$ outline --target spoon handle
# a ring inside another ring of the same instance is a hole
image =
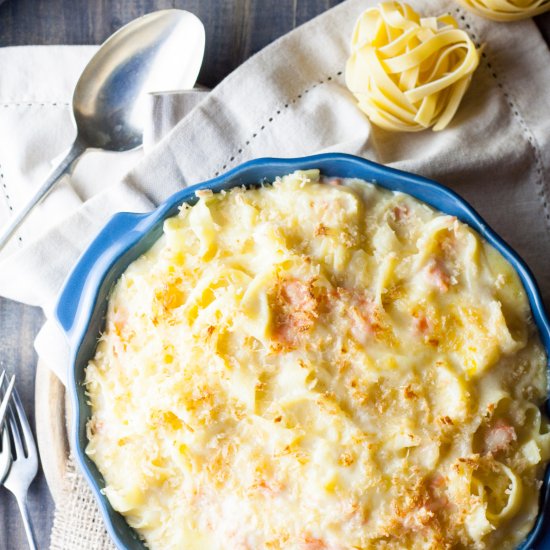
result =
[[[0,251],[1,251],[27,216],[33,209],[38,204],[43,200],[63,175],[70,172],[74,161],[85,151],[86,147],[77,139],[72,146],[63,159],[52,172],[27,203],[10,219],[8,224],[0,230]]]

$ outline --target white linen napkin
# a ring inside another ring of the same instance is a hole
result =
[[[474,17],[449,0],[410,0],[412,5],[427,16],[450,10],[475,40],[486,44],[482,62],[453,123],[441,133],[427,131],[417,134],[394,134],[371,127],[344,86],[343,72],[348,52],[348,42],[355,19],[373,0],[349,0],[272,44],[231,74],[119,183],[122,172],[135,163],[141,153],[119,154],[91,153],[79,163],[70,184],[64,181],[20,232],[22,241],[16,242],[0,256],[0,295],[43,307],[49,319],[58,290],[81,251],[114,212],[122,210],[145,211],[185,185],[209,179],[246,160],[260,156],[298,156],[324,151],[343,151],[431,177],[454,188],[474,204],[491,225],[520,252],[537,275],[545,298],[550,298],[550,274],[548,194],[550,158],[550,56],[547,47],[532,21],[503,25]],[[93,49],[59,47],[52,56],[52,50],[0,50],[1,73],[11,75],[0,80],[0,159],[3,220],[48,170],[48,159],[56,156],[72,140],[67,102],[76,76]],[[38,352],[63,380],[66,363],[63,341],[54,324],[48,324],[37,341]],[[161,122],[151,135],[162,135],[180,114],[181,93],[153,101],[156,120]]]

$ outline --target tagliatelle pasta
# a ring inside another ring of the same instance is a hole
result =
[[[478,15],[493,20],[507,22],[533,17],[550,10],[550,0],[457,0],[457,2]]]
[[[550,452],[548,421],[539,408],[547,392],[546,356],[533,323],[526,294],[514,269],[470,227],[406,195],[389,191],[360,180],[322,179],[317,170],[299,171],[254,189],[237,188],[225,193],[199,192],[195,206],[184,204],[178,215],[165,221],[162,238],[126,269],[110,295],[104,333],[86,370],[86,390],[92,410],[86,451],[104,476],[106,497],[153,550],[439,550],[443,549],[512,550],[527,535],[537,517],[540,483]]]
[[[479,61],[478,50],[466,32],[459,29],[456,20],[450,15],[422,18],[407,4],[400,2],[383,2],[376,7],[368,9],[358,18],[352,37],[351,54],[346,67],[346,85],[357,99],[359,107],[375,125],[394,131],[419,131],[431,127],[435,130],[442,130],[450,123],[458,108]]]

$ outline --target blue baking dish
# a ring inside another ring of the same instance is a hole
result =
[[[59,298],[56,312],[58,321],[67,336],[71,354],[67,388],[72,400],[74,419],[70,436],[75,456],[97,500],[109,532],[119,549],[144,550],[144,545],[122,516],[114,511],[101,491],[104,486],[104,480],[94,464],[84,452],[87,443],[86,422],[90,415],[83,384],[85,367],[94,353],[98,336],[103,328],[108,298],[111,288],[130,263],[150,248],[162,233],[163,220],[177,214],[179,204],[196,201],[195,192],[200,189],[211,189],[215,192],[238,186],[267,182],[298,169],[319,169],[323,175],[331,177],[358,178],[372,182],[391,190],[407,193],[443,212],[453,215],[473,228],[506,258],[517,271],[528,295],[534,319],[538,327],[543,344],[550,356],[550,327],[536,282],[524,262],[483,220],[462,198],[442,185],[421,177],[376,164],[361,158],[343,154],[331,153],[299,158],[287,159],[263,158],[249,161],[212,180],[186,188],[170,197],[153,212],[145,214],[120,213],[114,216],[82,255],[66,281]],[[534,529],[520,546],[520,550],[550,548],[550,469],[547,469],[541,492],[541,510]]]

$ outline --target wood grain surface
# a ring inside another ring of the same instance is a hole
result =
[[[69,450],[68,434],[70,405],[66,401],[66,395],[65,388],[61,382],[45,364],[38,360],[36,371],[35,394],[36,427],[37,443],[41,453],[41,464],[48,487],[55,503],[60,503],[64,481],[64,476]]]
[[[179,8],[193,12],[203,21],[206,31],[206,48],[203,69],[199,78],[201,84],[212,87],[246,59],[277,38],[297,26],[337,4],[340,0],[141,0],[127,1],[72,0],[7,0],[6,4],[0,7],[0,45],[43,44],[99,44],[121,26],[138,16],[158,9]]]
[[[16,373],[17,387],[32,428],[35,424],[35,414],[34,401],[36,356],[33,346],[34,338],[44,320],[43,314],[37,309],[0,298],[0,368]],[[48,539],[54,507],[43,473],[39,474],[31,486],[28,500],[31,514],[36,532]],[[24,541],[24,533],[15,499],[4,490],[0,489],[0,550],[22,550],[24,546],[8,545],[6,541]]]
[[[120,0],[8,0],[0,6],[0,45],[49,44],[97,44],[102,42],[118,28],[136,17],[158,9],[177,8],[186,9],[196,14],[204,22],[207,39],[204,63],[199,82],[207,87],[213,87],[243,61],[280,36],[342,1],[337,0]],[[535,18],[548,43],[550,37],[550,14],[546,14]]]

